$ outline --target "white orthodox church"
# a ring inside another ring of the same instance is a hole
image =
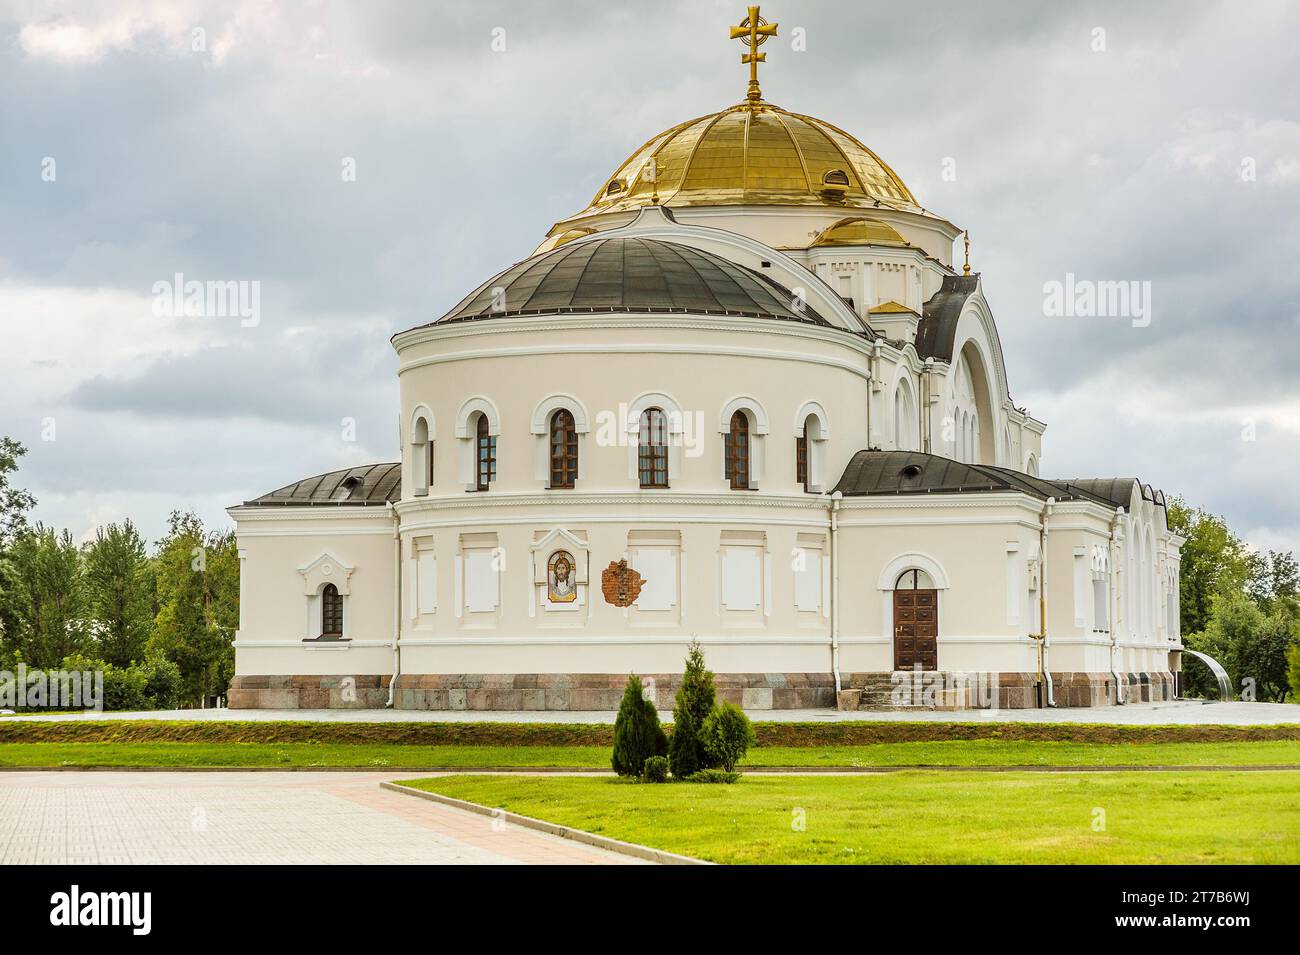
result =
[[[959,227],[925,208],[883,160],[843,129],[763,101],[757,84],[758,46],[776,31],[752,10],[733,34],[747,45],[752,76],[746,101],[656,134],[607,178],[587,208],[555,224],[533,255],[488,279],[443,316],[392,337],[399,359],[401,460],[316,475],[233,507],[241,558],[241,603],[231,707],[613,710],[629,672],[650,680],[661,707],[670,708],[689,642],[699,640],[723,696],[752,709],[847,706],[861,689],[863,703],[951,707],[1087,706],[1172,698],[1181,656],[1177,601],[1180,539],[1167,529],[1164,494],[1133,478],[1043,479],[1043,423],[1015,405],[982,275],[954,262]]]

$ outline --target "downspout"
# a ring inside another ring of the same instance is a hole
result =
[[[396,683],[401,671],[400,644],[402,589],[400,521],[392,502],[387,502],[388,512],[393,521],[394,557],[394,591],[393,638],[392,642],[393,654],[393,672],[390,682],[386,708],[394,708]]]
[[[872,417],[872,406],[874,402],[874,395],[878,382],[880,343],[877,339],[872,341],[872,352],[868,364],[868,378],[866,408],[867,448],[873,447]]]
[[[1119,674],[1114,667],[1118,652],[1118,592],[1115,575],[1112,570],[1116,560],[1116,531],[1123,509],[1118,506],[1110,524],[1110,539],[1108,548],[1107,573],[1107,586],[1109,610],[1108,617],[1111,640],[1110,657],[1110,672],[1115,682],[1115,693],[1116,705],[1126,704],[1126,693],[1122,694]]]
[[[1049,649],[1050,645],[1047,620],[1047,592],[1048,580],[1047,567],[1048,563],[1047,556],[1048,521],[1056,499],[1049,497],[1045,500],[1040,520],[1039,578],[1039,602],[1040,618],[1038,674],[1041,686],[1045,686],[1047,695],[1046,706],[1056,708],[1050,671]]]
[[[933,359],[927,358],[924,363],[920,381],[921,399],[918,403],[918,433],[920,440],[921,450],[927,453],[933,454],[931,435],[930,407]]]
[[[842,688],[839,653],[839,557],[837,513],[842,499],[842,492],[836,491],[831,495],[830,506],[830,515],[831,582],[830,596],[832,668],[837,697]]]

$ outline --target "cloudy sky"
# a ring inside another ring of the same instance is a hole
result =
[[[745,14],[740,2],[234,2],[0,2],[0,429],[29,446],[19,479],[38,497],[37,518],[85,535],[97,524],[129,516],[154,537],[174,507],[225,523],[224,507],[317,471],[397,457],[396,364],[387,336],[437,316],[491,274],[529,253],[554,221],[581,208],[626,155],[656,131],[742,99],[746,77],[726,28]],[[847,128],[884,157],[925,205],[972,231],[973,257],[1001,330],[1015,400],[1049,424],[1042,470],[1049,476],[1133,474],[1225,515],[1255,546],[1300,548],[1300,368],[1300,66],[1295,55],[1300,7],[1278,2],[944,3],[785,1],[762,6],[782,32],[769,46],[763,84],[767,99]],[[1151,282],[1154,311],[1148,328],[1123,319],[1045,317],[1043,284],[1066,277]],[[259,282],[259,322],[156,314],[154,286],[185,279]],[[807,49],[790,48],[798,26]]]

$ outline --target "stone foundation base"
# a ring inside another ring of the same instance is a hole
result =
[[[405,674],[398,677],[394,698],[395,708],[405,710],[524,711],[617,711],[627,678],[625,674]],[[1045,689],[1040,693],[1035,673],[841,673],[845,689],[862,689],[861,708],[965,710],[1001,708],[1020,709],[1046,705]],[[349,676],[295,675],[236,675],[227,693],[231,709],[375,709],[387,706],[390,675]],[[715,674],[718,697],[751,710],[835,708],[837,702],[832,673],[743,674]],[[1052,673],[1053,698],[1057,707],[1092,707],[1115,703],[1115,679],[1110,673]],[[1122,698],[1128,703],[1173,700],[1173,675],[1167,672],[1120,674]],[[660,710],[671,710],[682,677],[681,673],[641,675]]]

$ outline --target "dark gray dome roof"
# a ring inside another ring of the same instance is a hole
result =
[[[367,465],[334,471],[306,478],[246,502],[245,505],[268,506],[357,505],[380,505],[401,500],[401,467],[400,462]]]
[[[760,273],[717,255],[688,246],[654,239],[613,237],[573,242],[517,264],[495,276],[434,324],[524,315],[631,312],[663,312],[769,318],[830,326],[811,306],[796,312],[793,293]]]
[[[847,497],[892,494],[938,494],[1004,492],[1019,492],[1044,500],[1051,497],[1058,501],[1083,500],[1099,504],[1128,506],[1133,479],[1083,479],[1047,480],[1001,466],[962,463],[942,456],[910,451],[882,451],[862,450],[853,455],[835,489]]]

